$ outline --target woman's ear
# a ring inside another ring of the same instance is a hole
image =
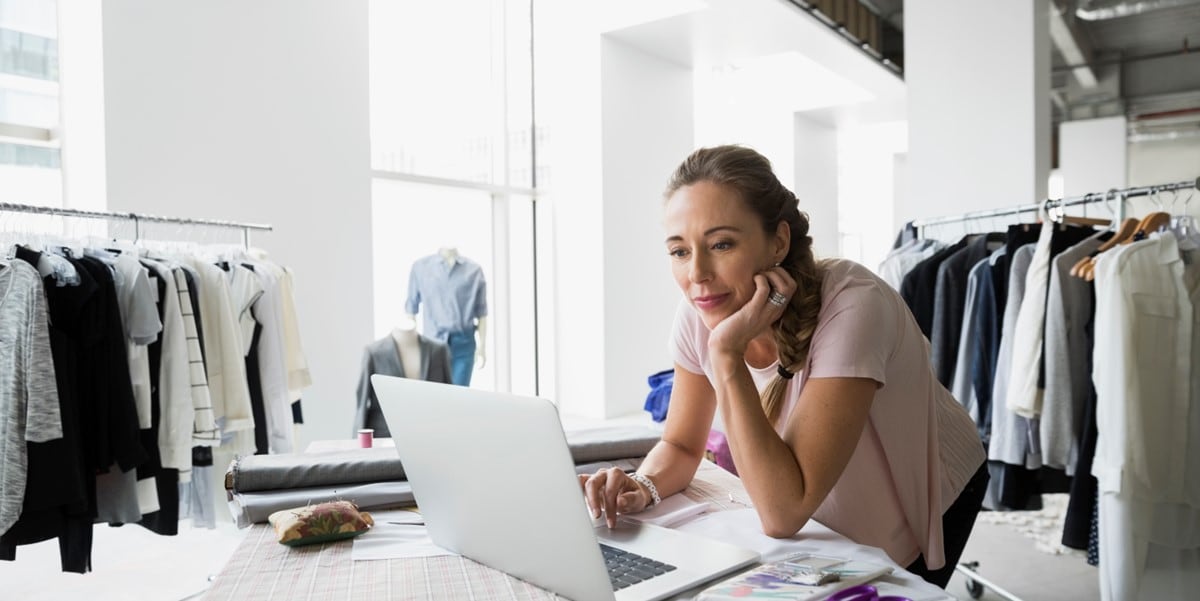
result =
[[[776,262],[782,262],[789,254],[791,242],[791,229],[789,224],[782,219],[777,225],[774,240],[773,256]]]

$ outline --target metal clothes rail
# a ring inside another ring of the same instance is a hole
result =
[[[267,224],[249,223],[231,221],[187,218],[169,217],[129,212],[105,212],[0,202],[0,212],[10,212],[51,215],[106,220],[124,220],[134,222],[135,238],[140,238],[140,222],[167,223],[233,229],[242,229],[244,246],[249,246],[249,234],[251,230],[264,231],[272,231],[273,227]]]
[[[1048,199],[1040,203],[1024,205],[1009,208],[971,212],[959,215],[947,216],[912,221],[908,224],[915,229],[930,226],[963,222],[973,220],[1018,215],[1022,213],[1043,211],[1049,215],[1052,209],[1056,209],[1098,202],[1117,200],[1117,206],[1112,208],[1117,223],[1125,219],[1125,201],[1131,198],[1189,189],[1200,190],[1200,176],[1193,181],[1184,181],[1159,185],[1114,189],[1103,192],[1059,199]],[[960,561],[955,567],[956,571],[964,575],[967,580],[966,585],[969,595],[974,599],[980,598],[986,588],[1007,601],[1021,601],[1021,599],[978,573],[979,562]]]
[[[1016,215],[1024,213],[1112,200],[1119,201],[1115,210],[1117,221],[1125,219],[1125,199],[1187,189],[1200,189],[1200,177],[1193,181],[1187,181],[1151,186],[1134,187],[1122,189],[1112,189],[1108,191],[1058,199],[1049,199],[1043,202],[1000,209],[978,211],[957,215],[910,221],[910,225],[916,228],[960,222],[972,220]]]

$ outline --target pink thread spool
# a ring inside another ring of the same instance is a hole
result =
[[[360,448],[369,448],[373,447],[373,437],[374,429],[360,429],[358,432],[358,440]]]

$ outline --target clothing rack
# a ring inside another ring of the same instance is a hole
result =
[[[1023,213],[1040,212],[1051,215],[1051,210],[1099,202],[1107,202],[1115,198],[1118,202],[1116,206],[1111,208],[1118,223],[1126,218],[1126,200],[1132,198],[1190,189],[1200,190],[1200,176],[1194,180],[1149,186],[1133,187],[1058,199],[1048,199],[1043,202],[1007,208],[969,212],[959,215],[945,216],[911,221],[906,225],[920,233],[920,228],[931,226],[964,222],[972,220],[1019,215]],[[979,574],[978,569],[980,565],[978,561],[960,561],[954,568],[967,578],[966,587],[970,596],[975,599],[981,598],[985,588],[1008,601],[1021,601],[1020,598]]]
[[[1100,193],[1091,193],[1079,196],[1056,199],[1048,199],[1040,203],[1022,205],[1010,208],[987,210],[966,213],[961,215],[947,216],[911,221],[910,225],[915,228],[963,222],[971,220],[1018,215],[1022,213],[1036,212],[1106,201],[1115,198],[1119,201],[1114,211],[1117,222],[1125,219],[1125,201],[1130,198],[1153,195],[1159,193],[1190,189],[1200,190],[1200,176],[1193,181],[1184,181],[1160,185],[1113,189]]]
[[[107,212],[55,207],[50,207],[0,202],[0,212],[9,212],[39,214],[107,220],[124,220],[133,222],[135,230],[135,239],[140,238],[140,222],[169,223],[184,225],[193,225],[242,230],[244,246],[248,248],[250,240],[250,230],[265,231],[273,231],[272,225],[218,220],[168,217],[129,212]]]

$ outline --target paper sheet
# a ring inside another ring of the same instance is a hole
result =
[[[709,511],[712,507],[709,502],[696,502],[681,494],[675,494],[664,499],[656,506],[648,510],[638,513],[621,515],[623,519],[652,524],[663,527],[673,527],[695,516]]]
[[[355,561],[443,556],[456,554],[435,545],[430,538],[421,515],[414,511],[396,510],[370,512],[376,524],[367,532],[353,539],[351,559]]]

